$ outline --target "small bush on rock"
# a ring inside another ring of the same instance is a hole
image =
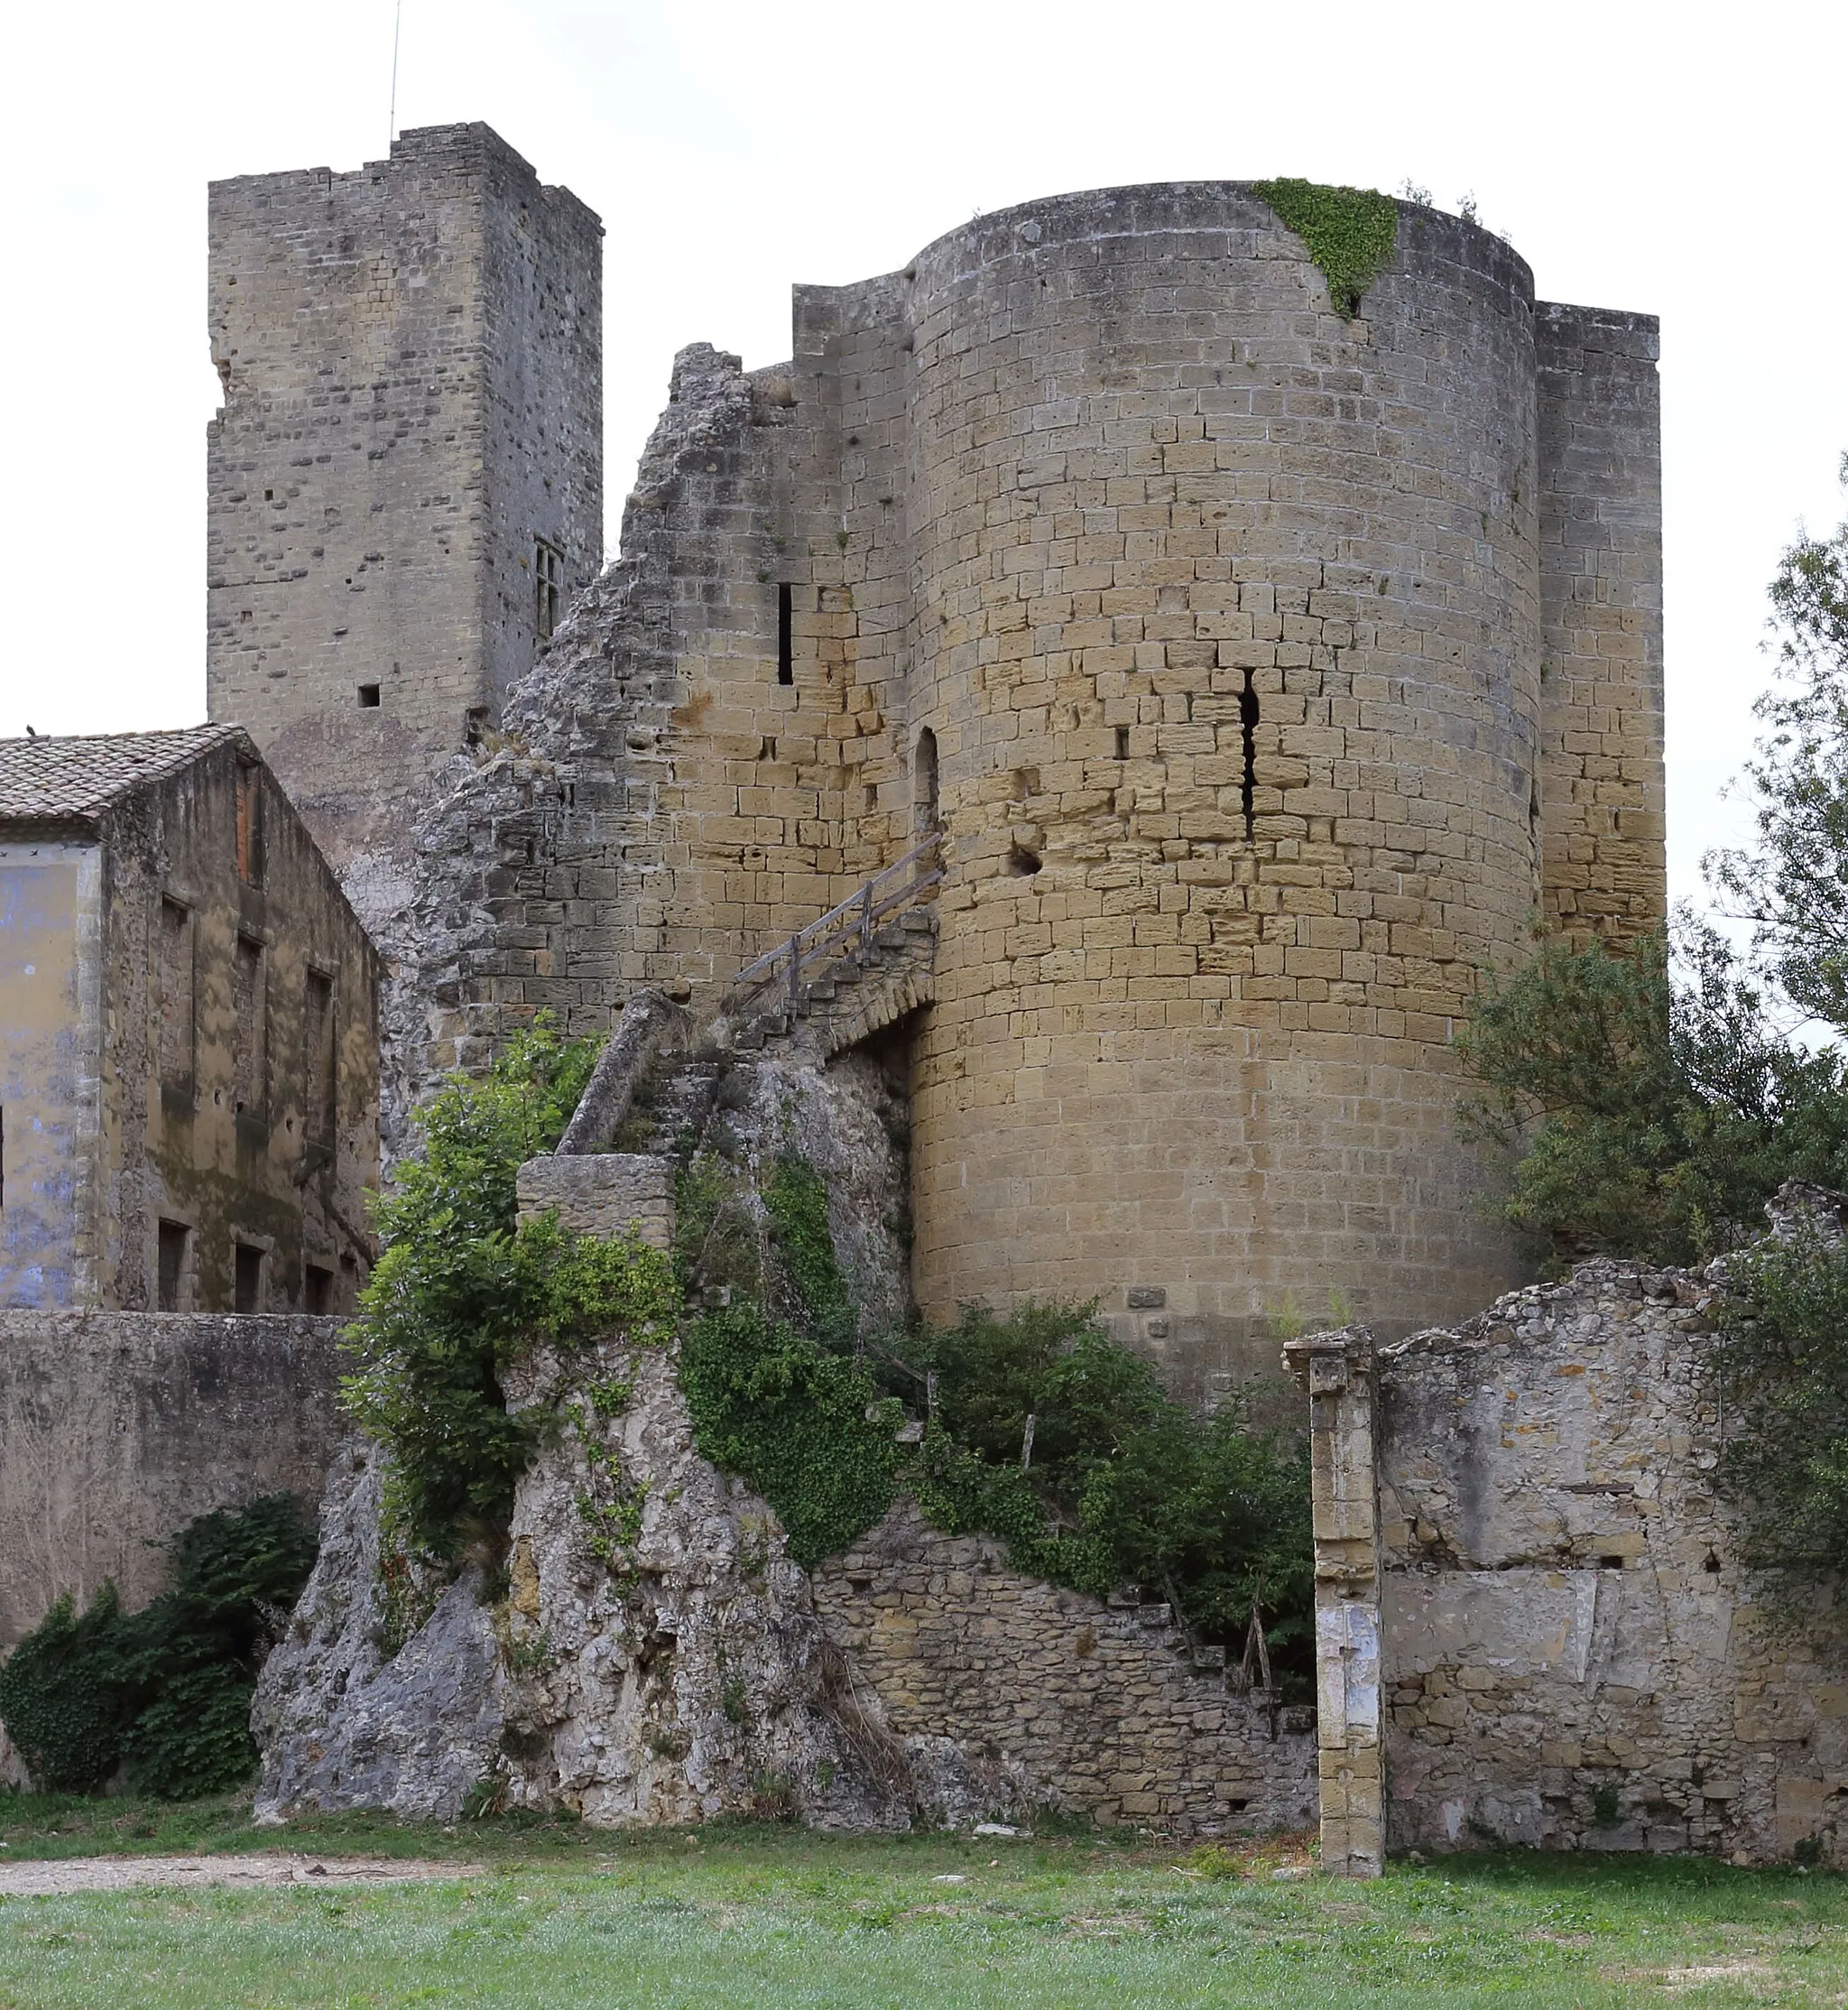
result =
[[[596,1058],[596,1042],[561,1040],[544,1021],[511,1042],[484,1079],[451,1077],[423,1115],[424,1151],[398,1170],[396,1190],[376,1204],[384,1253],[367,1283],[347,1345],[360,1365],[343,1385],[349,1412],[390,1453],[386,1518],[395,1534],[438,1559],[456,1559],[475,1541],[494,1545],[511,1512],[514,1488],[531,1457],[542,1417],[509,1413],[501,1378],[504,1368],[538,1344],[578,1345],[614,1331],[645,1342],[669,1335],[679,1302],[667,1259],[632,1238],[605,1241],[565,1231],[551,1215],[519,1226],[515,1184],[520,1163],[555,1146],[577,1105]]]

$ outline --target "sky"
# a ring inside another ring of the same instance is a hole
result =
[[[974,213],[1067,190],[1165,180],[1293,175],[1396,191],[1409,181],[1454,209],[1467,195],[1532,265],[1539,296],[1662,316],[1671,893],[1698,896],[1700,852],[1745,828],[1744,806],[1721,792],[1754,736],[1751,701],[1767,681],[1765,587],[1783,547],[1848,514],[1836,473],[1848,440],[1848,259],[1841,255],[1841,79],[1848,74],[1848,8],[1834,0],[1764,0],[1746,10],[1629,0],[1543,7],[1337,0],[1250,11],[1226,5],[938,0],[928,6],[718,0],[403,0],[396,79],[397,127],[482,118],[605,218],[608,534],[680,345],[705,338],[759,366],[788,356],[790,284],[846,282],[890,270]],[[211,177],[381,158],[391,134],[394,0],[320,0],[310,9],[73,0],[11,11],[0,38],[0,162],[13,197],[1,342],[10,387],[0,507],[18,590],[0,648],[0,734],[116,730],[192,723],[204,716],[204,429],[217,403],[205,333],[205,186]]]

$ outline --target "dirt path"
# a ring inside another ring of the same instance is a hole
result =
[[[248,1855],[80,1857],[9,1864],[0,1855],[0,1895],[52,1895],[153,1886],[226,1886],[245,1888],[306,1884],[323,1886],[414,1882],[483,1876],[485,1867],[477,1864],[395,1858],[328,1857],[254,1852]]]

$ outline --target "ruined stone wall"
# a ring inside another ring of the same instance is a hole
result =
[[[1713,1363],[1715,1275],[1598,1260],[1568,1281],[1511,1293],[1455,1330],[1428,1330],[1377,1355],[1363,1331],[1299,1341],[1320,1404],[1316,1477],[1325,1834],[1363,1817],[1397,1849],[1515,1844],[1559,1848],[1709,1852],[1749,1862],[1787,1857],[1801,1845],[1837,1857],[1842,1794],[1848,1790],[1848,1710],[1838,1619],[1821,1610],[1807,1631],[1773,1627],[1713,1481],[1724,1425]],[[1352,1777],[1331,1801],[1326,1789],[1337,1758]]]
[[[1654,318],[1541,302],[1534,321],[1539,385],[1542,753],[1537,812],[1543,834],[1545,915],[1575,941],[1628,935],[1658,923],[1666,912],[1664,734],[1659,340]]]
[[[541,632],[535,570],[541,540],[559,554],[564,597],[592,580],[602,561],[600,224],[567,190],[542,187],[528,164],[484,125],[428,128],[400,135],[387,159],[342,175],[318,169],[223,181],[211,189],[209,310],[213,356],[224,383],[224,407],[208,430],[208,691],[210,717],[249,728],[370,917],[388,912],[402,895],[409,804],[473,731],[493,727],[509,686],[531,667]]]
[[[294,1317],[236,1318],[0,1311],[0,1648],[10,1647],[66,1591],[84,1604],[111,1578],[132,1610],[162,1589],[167,1564],[157,1545],[200,1514],[280,1490],[294,1493],[311,1512],[337,1440],[338,1320]]]
[[[1227,1693],[1223,1669],[1195,1670],[1187,1637],[1162,1605],[1116,1609],[1010,1568],[1003,1545],[987,1537],[951,1538],[932,1528],[913,1504],[901,1501],[882,1523],[815,1574],[813,1600],[823,1626],[878,1697],[886,1723],[901,1738],[951,1739],[1001,1764],[1027,1800],[1041,1799],[1105,1823],[1157,1828],[1167,1833],[1219,1836],[1243,1829],[1307,1828],[1316,1820],[1316,1745],[1308,1711]]]

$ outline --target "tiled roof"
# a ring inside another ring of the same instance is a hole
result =
[[[242,728],[232,725],[208,725],[178,730],[102,736],[0,738],[0,822],[92,818],[140,786],[171,773],[211,749],[242,736]]]

